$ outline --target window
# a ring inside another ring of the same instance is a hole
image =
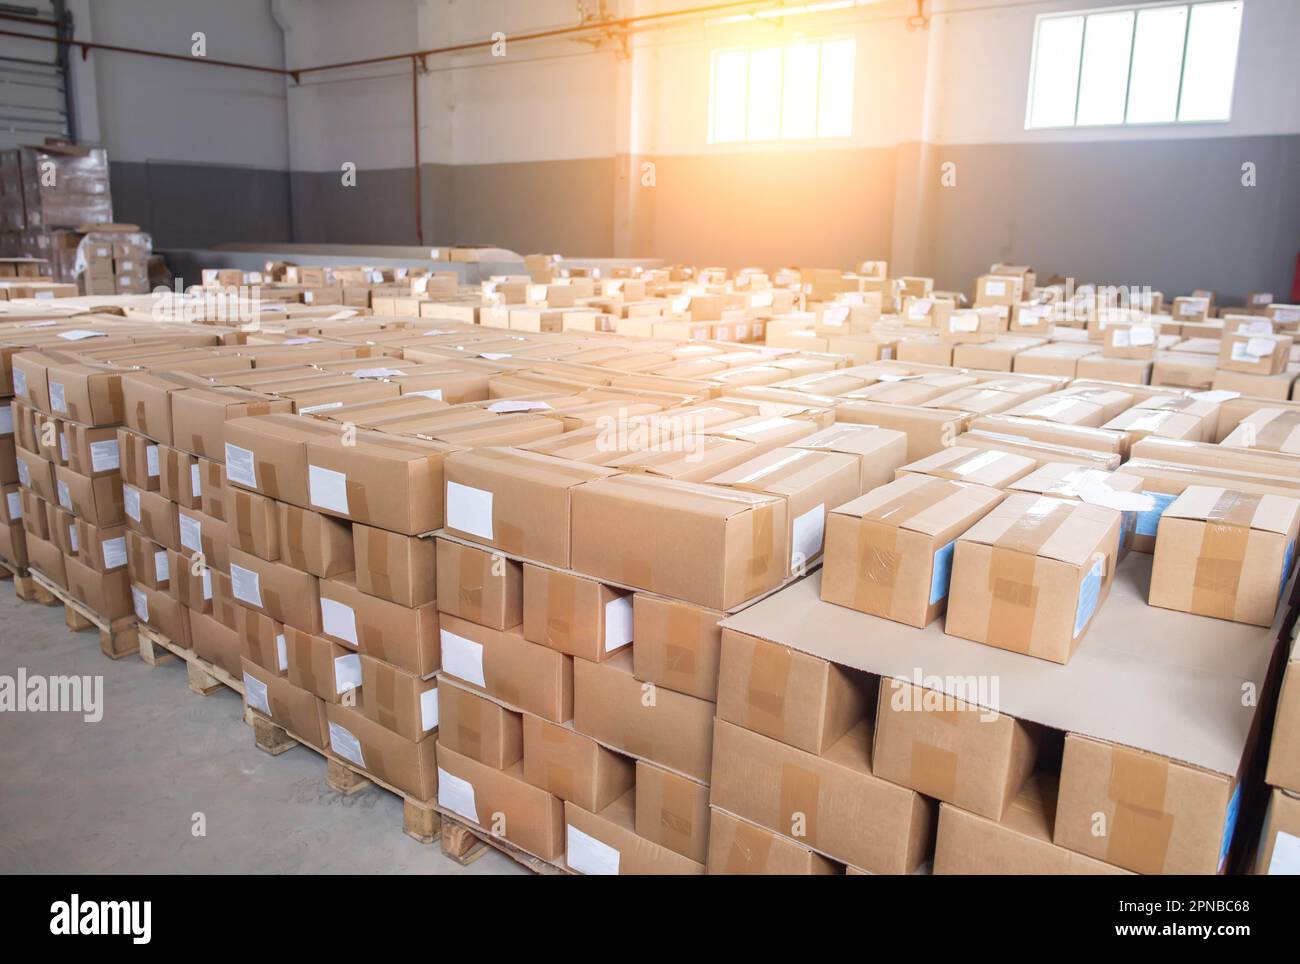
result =
[[[1132,8],[1040,16],[1037,21],[1026,115],[1026,129],[1131,124],[1222,121],[1229,120],[1244,0],[1203,0],[1193,3],[1144,5]]]
[[[715,51],[712,60],[709,124],[709,143],[848,137],[852,130],[855,41],[849,38],[816,42],[802,42],[783,46]]]

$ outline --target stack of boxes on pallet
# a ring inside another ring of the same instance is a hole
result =
[[[1287,658],[1281,673],[1282,680],[1268,754],[1266,779],[1269,789],[1269,800],[1255,866],[1255,873],[1267,875],[1287,875],[1300,874],[1300,622],[1292,628],[1292,637],[1287,650]]]

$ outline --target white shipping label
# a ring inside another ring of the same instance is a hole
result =
[[[277,661],[278,667],[281,672],[287,671],[288,665],[286,636],[283,634],[277,634],[276,638],[277,652]]]
[[[59,337],[65,340],[74,341],[78,341],[90,338],[107,336],[107,332],[84,330],[74,330],[60,333]]]
[[[796,567],[816,557],[822,551],[825,525],[825,507],[824,502],[796,517],[792,524],[792,566]]]
[[[160,550],[155,552],[154,557],[155,581],[160,582],[167,582],[169,579],[169,563],[167,554],[165,550]]]
[[[70,524],[68,527],[69,539],[69,543],[73,553],[79,553],[79,538],[77,534],[76,524]]]
[[[358,646],[355,612],[351,607],[332,599],[320,598],[323,633],[342,639],[354,647]]]
[[[147,445],[146,450],[147,473],[149,477],[155,477],[160,475],[159,458],[159,447],[156,445]]]
[[[1273,338],[1251,337],[1246,341],[1246,347],[1249,354],[1258,358],[1266,358],[1271,357],[1275,350],[1277,344]]]
[[[1291,308],[1285,309],[1273,308],[1273,320],[1277,322],[1290,323],[1300,321],[1300,309],[1293,309]]]
[[[1130,330],[1126,329],[1114,329],[1111,337],[1113,347],[1120,348],[1127,348],[1131,346]]]
[[[609,652],[631,643],[633,638],[633,595],[629,593],[610,600],[605,606],[605,651]]]
[[[1139,325],[1131,328],[1128,331],[1130,341],[1133,346],[1149,346],[1154,344],[1156,339],[1156,335],[1155,331],[1152,327],[1144,325]]]
[[[349,509],[347,490],[347,478],[344,473],[309,464],[309,499],[314,506],[348,515]]]
[[[356,736],[348,730],[336,723],[331,721],[329,725],[329,739],[331,751],[359,767],[364,768],[365,762],[360,743]]]
[[[197,498],[201,496],[201,474],[199,462],[195,462],[191,467],[190,474],[192,497]]]
[[[1007,282],[995,279],[989,279],[985,281],[984,288],[985,294],[991,296],[1004,296],[1007,291]]]
[[[244,568],[231,562],[231,572],[232,592],[236,599],[258,608],[262,608],[263,604],[260,592],[260,579],[258,573]]]
[[[486,686],[483,667],[483,645],[442,628],[440,635],[441,657],[443,671],[465,681],[482,687]]]
[[[19,492],[15,491],[6,494],[6,501],[8,516],[11,522],[22,518],[21,496]]]
[[[949,330],[953,332],[977,332],[979,329],[979,316],[973,312],[961,312],[953,315],[949,318]]]
[[[11,404],[0,405],[0,435],[4,435],[13,434],[13,417]]]
[[[445,514],[447,527],[471,534],[487,540],[493,539],[493,492],[480,489],[454,482],[448,480],[447,485]]]
[[[439,726],[439,714],[438,689],[434,687],[423,692],[420,698],[422,731],[427,732]]]
[[[101,545],[104,567],[109,570],[119,568],[127,564],[127,552],[125,536],[105,540]]]
[[[209,602],[212,598],[212,590],[211,569],[204,565],[202,573],[202,591],[204,600]]]
[[[774,295],[771,289],[754,293],[751,297],[751,306],[756,308],[769,307],[773,305]]]
[[[148,599],[144,592],[140,589],[133,586],[132,589],[133,607],[135,614],[140,621],[147,623],[149,620]]]
[[[413,395],[420,396],[436,400],[442,400],[443,396],[441,389],[428,389],[430,390],[411,391],[407,391],[402,394],[407,395]]]
[[[1268,875],[1295,875],[1300,874],[1300,837],[1282,831],[1278,831],[1275,838],[1268,870]]]
[[[228,481],[250,488],[257,489],[257,484],[255,465],[255,459],[252,451],[226,442],[225,447],[226,477]]]
[[[266,683],[245,672],[243,676],[246,704],[268,716],[271,714]]]
[[[68,411],[66,401],[65,385],[50,380],[49,385],[49,393],[51,406],[54,412],[66,414]]]
[[[201,524],[199,520],[182,513],[178,513],[179,525],[179,532],[181,545],[195,552],[202,552]]]
[[[377,378],[398,377],[405,374],[400,370],[389,367],[374,367],[354,370],[351,374],[354,378],[360,379]]]
[[[118,444],[116,439],[109,439],[90,443],[91,467],[93,473],[104,472],[120,469],[120,462]]]
[[[59,444],[60,454],[62,462],[66,464],[69,459],[69,454],[67,436],[66,432],[59,432]]]
[[[319,342],[321,339],[313,337],[298,337],[294,338],[288,339],[283,344],[290,346],[295,346]]]
[[[933,305],[932,299],[917,299],[910,304],[908,311],[909,318],[913,320],[919,320],[927,318]]]
[[[297,408],[297,414],[310,414],[315,412],[334,409],[342,407],[344,403],[340,400],[315,405]]]
[[[1252,335],[1271,335],[1275,332],[1271,321],[1263,319],[1238,324],[1237,329],[1237,333]]]
[[[70,511],[74,510],[69,488],[66,482],[58,479],[57,484],[58,502],[62,507]]]
[[[827,307],[823,313],[822,324],[826,326],[843,326],[849,315],[849,308],[845,306]]]
[[[362,681],[360,658],[358,654],[346,654],[335,658],[334,663],[334,668],[336,692],[340,694],[359,688]]]
[[[27,381],[25,372],[16,368],[12,372],[14,391],[15,395],[20,396],[27,396]]]
[[[29,467],[25,461],[19,460],[16,467],[21,485],[27,488],[31,488],[31,479]]]
[[[620,852],[616,849],[584,832],[570,824],[566,824],[566,852],[565,859],[569,867],[586,875],[619,875]]]
[[[538,410],[551,410],[552,406],[546,402],[521,400],[501,400],[487,405],[488,410],[494,413],[507,413],[524,412]]]
[[[440,806],[457,814],[475,824],[479,824],[473,785],[460,777],[454,775],[439,767],[438,772],[438,802]]]

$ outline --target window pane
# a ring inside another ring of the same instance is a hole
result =
[[[1187,18],[1187,7],[1174,7],[1141,9],[1138,13],[1135,34],[1127,116],[1127,123],[1146,123],[1169,122],[1175,120]]]
[[[1131,38],[1134,20],[1134,11],[1123,11],[1116,13],[1098,14],[1087,17],[1079,91],[1077,125],[1123,124],[1129,67]]]
[[[1229,120],[1242,12],[1242,2],[1231,2],[1193,6],[1190,22],[1179,112],[1179,121],[1222,121]]]
[[[713,80],[713,101],[710,121],[712,143],[742,141],[745,136],[746,104],[746,78],[749,57],[747,51],[729,51],[716,54],[714,59]]]
[[[749,70],[748,141],[776,139],[780,133],[782,51],[779,47],[752,51],[750,57]]]
[[[828,42],[822,45],[817,134],[822,137],[846,137],[852,134],[853,89],[854,81],[855,42],[850,40]]]
[[[782,101],[781,137],[786,138],[808,138],[816,135],[817,123],[819,49],[817,44],[800,44],[787,47],[785,51],[784,80]]]
[[[1031,87],[1031,104],[1028,127],[1071,126],[1074,121],[1084,17],[1080,16],[1046,18],[1039,22]]]

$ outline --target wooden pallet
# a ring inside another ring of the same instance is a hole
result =
[[[437,808],[441,818],[441,845],[444,855],[462,865],[467,866],[477,860],[490,849],[496,850],[532,872],[541,875],[564,875],[570,873],[567,869],[536,856],[512,844],[503,838],[495,836],[454,816],[445,809]]]
[[[92,627],[99,631],[101,651],[110,658],[116,660],[132,655],[138,651],[136,632],[136,620],[134,616],[124,617],[115,621],[103,617],[86,606],[61,587],[37,571],[32,570],[30,576],[38,593],[33,601],[49,605],[63,605],[65,610],[65,622],[69,631],[78,632]]]
[[[19,566],[6,559],[0,558],[0,581],[12,579],[14,583],[15,594],[18,599],[29,602],[38,602],[44,604],[52,604],[54,600],[49,593],[35,583],[29,570],[24,566]]]
[[[301,745],[323,756],[326,762],[326,783],[330,788],[343,795],[350,795],[363,791],[367,786],[374,785],[400,797],[403,802],[403,832],[424,845],[440,840],[440,816],[435,806],[430,802],[419,800],[327,751],[322,752],[296,736],[251,707],[245,706],[245,721],[252,726],[256,746],[274,757],[296,746]]]
[[[173,641],[153,628],[143,624],[137,624],[139,656],[149,666],[159,666],[177,659],[185,662],[189,688],[197,694],[206,696],[224,687],[234,691],[243,697],[245,689],[242,679],[231,675],[226,669],[211,662],[189,649]]]

